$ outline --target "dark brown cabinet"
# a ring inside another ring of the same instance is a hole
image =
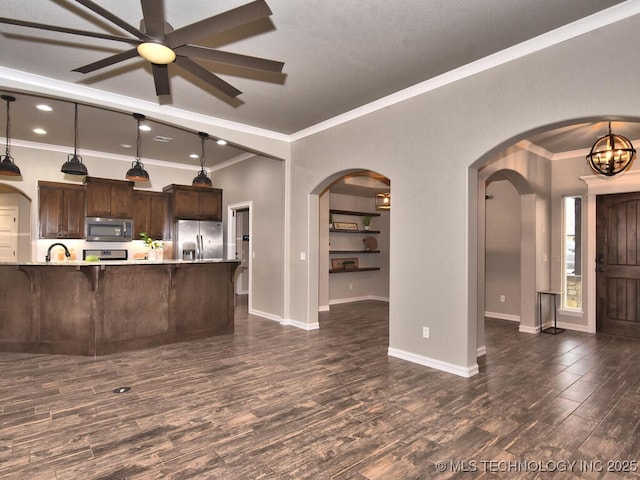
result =
[[[84,239],[85,207],[85,187],[81,185],[39,181],[39,238]]]
[[[133,208],[134,234],[134,239],[140,239],[140,233],[146,232],[148,236],[154,239],[169,239],[168,218],[168,194],[161,192],[152,192],[135,190],[133,194],[134,207]]]
[[[86,177],[86,213],[88,217],[133,218],[133,190],[134,182],[117,180],[105,179],[93,177]]]
[[[222,190],[214,188],[202,188],[178,185],[173,184],[162,189],[166,192],[171,195],[170,205],[172,218],[177,219],[204,220],[211,220],[222,221]]]

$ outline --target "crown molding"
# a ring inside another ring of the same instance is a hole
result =
[[[630,0],[611,7],[523,42],[427,80],[416,85],[397,92],[305,129],[299,131],[291,135],[291,141],[296,141],[363,116],[469,77],[566,41],[625,19],[640,13],[640,0]]]

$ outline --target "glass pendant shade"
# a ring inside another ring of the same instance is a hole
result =
[[[74,153],[68,155],[68,160],[61,166],[61,172],[67,174],[80,176],[84,176],[88,175],[88,171],[86,167],[82,162],[82,157],[77,154],[78,142],[78,104],[75,102],[74,117]]]
[[[206,172],[204,168],[204,157],[205,153],[204,144],[205,140],[210,136],[204,132],[199,132],[198,134],[201,140],[201,149],[200,164],[201,168],[197,176],[193,179],[192,186],[199,187],[212,187],[212,180],[208,177]]]
[[[611,122],[609,122],[609,133],[596,141],[586,158],[590,166],[595,173],[607,176],[612,176],[622,172],[629,167],[635,156],[636,152],[630,140],[623,136],[611,133]]]
[[[131,181],[138,182],[149,181],[149,176],[148,172],[144,169],[144,165],[140,160],[140,124],[141,120],[146,119],[144,115],[138,113],[134,113],[133,115],[137,122],[137,129],[136,152],[136,157],[134,162],[132,162],[132,167],[127,171],[126,175],[126,179]]]
[[[10,154],[10,145],[9,141],[10,137],[10,103],[16,100],[15,97],[7,95],[2,95],[0,98],[6,102],[7,106],[6,135],[5,134],[6,144],[5,154],[0,156],[0,176],[22,176],[19,168],[15,163],[13,158]]]

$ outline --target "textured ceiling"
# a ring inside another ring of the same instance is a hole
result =
[[[200,62],[243,92],[236,100],[230,100],[174,66],[170,66],[172,96],[156,98],[149,66],[139,57],[85,76],[71,70],[129,48],[116,42],[31,29],[10,25],[0,25],[0,57],[4,68],[130,97],[289,135],[376,100],[620,3],[620,0],[479,0],[372,0],[363,1],[266,0],[274,14],[267,19],[195,43],[232,52],[284,61],[284,74],[264,74]],[[130,35],[72,0],[3,0],[1,16],[117,35]],[[129,112],[107,115],[94,109],[81,109],[81,145],[88,149],[130,155],[117,146],[134,141],[135,129]],[[50,116],[59,127],[42,139],[30,132],[38,118],[24,97],[11,107],[16,116],[11,129],[15,138],[59,145],[72,145],[72,106],[61,107]],[[166,20],[176,29],[248,2],[243,0],[165,0]],[[156,133],[176,138],[176,142],[155,151],[150,140],[144,143],[143,157],[192,164],[199,162],[187,156],[200,148],[196,133],[168,131],[158,126]],[[142,15],[138,0],[108,0],[96,2],[137,27]],[[215,150],[211,144],[208,167],[243,153],[235,147]],[[547,149],[573,149],[539,138]]]

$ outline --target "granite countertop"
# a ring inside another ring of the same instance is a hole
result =
[[[66,266],[116,266],[139,265],[150,265],[199,264],[222,263],[239,263],[239,260],[218,260],[214,259],[204,260],[176,260],[170,259],[161,261],[137,260],[110,260],[93,262],[85,261],[58,261],[46,262],[42,261],[28,262],[0,262],[0,266],[49,266],[53,267]]]

